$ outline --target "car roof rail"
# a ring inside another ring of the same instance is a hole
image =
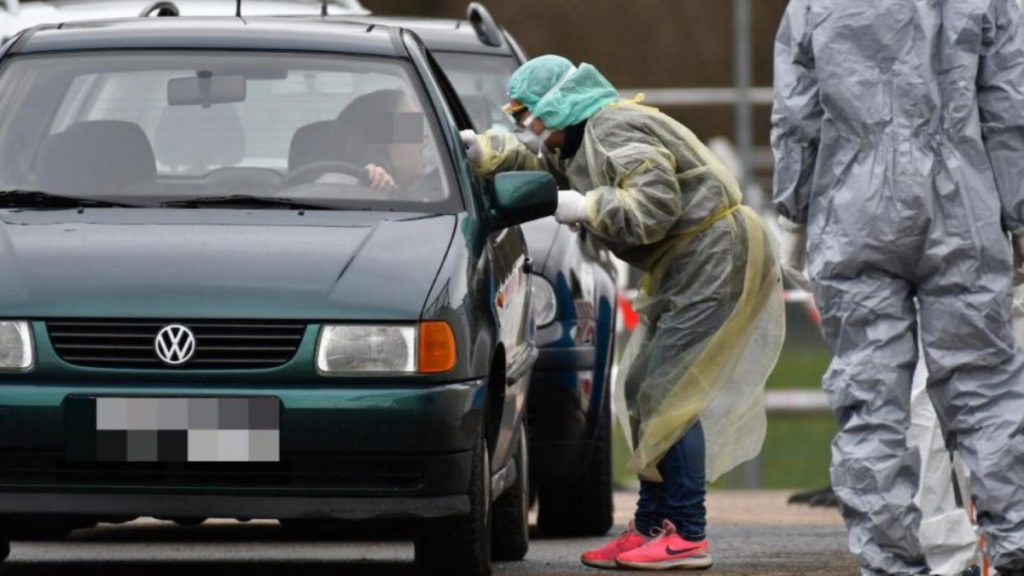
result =
[[[180,10],[176,4],[169,0],[160,0],[147,5],[139,14],[140,17],[175,17],[180,16]]]
[[[333,4],[337,5],[345,11],[354,15],[367,15],[371,13],[357,0],[320,0],[321,8],[321,16],[325,17],[329,15],[328,10],[328,5]]]
[[[500,47],[503,43],[503,34],[488,9],[479,2],[471,2],[467,8],[467,20],[470,22],[480,41],[489,46],[496,47]]]

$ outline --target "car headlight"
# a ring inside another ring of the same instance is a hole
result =
[[[325,373],[352,374],[368,374],[383,373],[392,374],[437,373],[449,371],[456,366],[456,355],[454,334],[448,323],[431,321],[413,325],[324,325],[318,341],[316,360],[318,370]]]
[[[29,323],[25,321],[0,321],[0,370],[25,370],[31,368],[34,363],[34,352]]]
[[[552,323],[556,318],[558,309],[557,300],[557,296],[554,288],[548,280],[542,276],[534,274],[532,278],[532,287],[531,300],[533,311],[535,321],[538,327],[543,327]]]

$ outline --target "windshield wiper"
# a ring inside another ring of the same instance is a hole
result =
[[[172,201],[162,203],[161,207],[182,207],[186,208],[204,206],[245,206],[254,205],[301,208],[310,209],[320,209],[324,207],[288,198],[280,198],[252,195],[238,194],[225,196],[203,197]]]
[[[139,205],[116,202],[106,200],[60,195],[43,191],[14,189],[0,191],[0,207],[9,208],[69,208],[92,207],[139,207]]]

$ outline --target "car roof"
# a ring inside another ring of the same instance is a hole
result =
[[[4,6],[0,11],[0,35],[9,36],[20,30],[40,25],[77,21],[137,17],[145,10],[154,8],[155,0],[19,0],[16,10],[11,9],[12,0],[3,0]],[[319,16],[324,6],[319,0],[243,0],[242,12],[245,17],[258,16],[301,15]],[[184,16],[234,16],[237,4],[229,0],[173,0],[173,6]],[[326,7],[331,15],[364,15],[370,13],[356,0],[328,0]],[[171,7],[163,5],[167,10]]]
[[[465,20],[434,18],[418,18],[379,16],[340,16],[330,18],[339,21],[356,22],[389,26],[395,26],[411,30],[417,34],[431,51],[438,51],[511,56],[514,52],[507,39],[503,39],[502,44],[496,47],[483,43],[471,23]]]
[[[133,18],[77,22],[43,26],[31,30],[13,49],[19,53],[122,49],[215,49],[328,52],[400,57],[406,54],[398,29],[377,24],[367,24],[320,18],[266,17],[245,18],[227,17],[183,17]]]

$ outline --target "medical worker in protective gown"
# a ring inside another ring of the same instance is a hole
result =
[[[835,356],[823,382],[840,428],[833,442],[832,481],[847,524],[851,550],[859,556],[864,575],[929,573],[919,536],[921,511],[915,499],[921,464],[919,454],[907,446],[912,376],[917,359],[918,334],[928,372],[927,388],[943,427],[952,436],[972,475],[972,494],[994,566],[1002,576],[1024,573],[1024,361],[1011,333],[1011,284],[1024,247],[1024,45],[1018,4],[1013,0],[888,1],[791,0],[781,24],[775,46],[775,101],[772,142],[776,158],[774,197],[786,231],[781,255],[786,272],[801,278],[805,260],[826,338]]]
[[[557,220],[582,225],[625,261],[646,271],[638,304],[643,327],[633,336],[619,389],[624,393],[626,425],[634,450],[630,466],[641,475],[641,490],[635,519],[625,533],[607,545],[583,554],[583,563],[601,568],[700,568],[712,565],[705,532],[705,483],[758,454],[765,434],[763,385],[778,356],[784,335],[781,275],[770,235],[755,212],[741,205],[741,194],[733,177],[688,129],[655,109],[619,99],[616,89],[591,65],[575,66],[560,56],[542,56],[523,65],[510,80],[510,102],[506,109],[518,126],[517,133],[462,134],[475,170],[485,176],[512,170],[548,170],[568,190],[560,191]]]

